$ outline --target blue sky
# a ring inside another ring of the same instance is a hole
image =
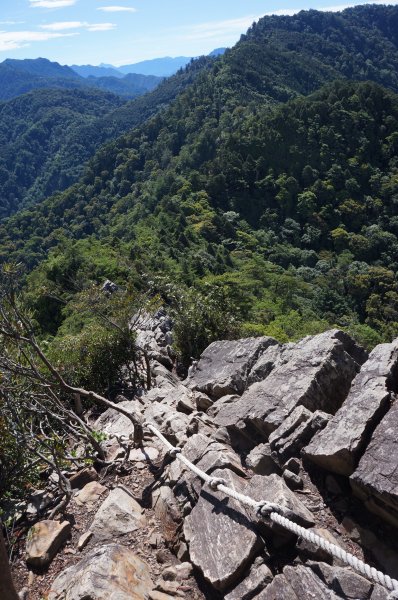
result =
[[[338,10],[364,2],[337,0],[334,6],[330,0],[135,0],[0,0],[0,62],[6,58],[36,58],[40,56],[65,64],[98,64],[102,62],[120,65],[163,56],[195,56],[207,53],[217,47],[233,45],[253,21],[266,14],[290,14],[308,8]],[[390,4],[398,4],[398,0],[391,0]]]

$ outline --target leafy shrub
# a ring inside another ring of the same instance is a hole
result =
[[[49,352],[51,358],[64,377],[69,383],[102,393],[114,385],[121,374],[122,369],[134,359],[134,336],[127,331],[109,328],[99,323],[93,322],[86,325],[81,332],[74,335],[70,334],[63,337],[54,339]]]
[[[231,305],[222,290],[206,285],[203,292],[192,288],[174,288],[171,293],[171,312],[173,317],[175,346],[180,361],[185,368],[189,366],[192,358],[197,359],[209,344],[217,340],[239,338],[240,329],[239,325],[233,314]]]

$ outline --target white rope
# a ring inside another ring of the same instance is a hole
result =
[[[147,422],[142,425],[159,438],[168,449],[169,455],[180,461],[213,489],[222,492],[250,508],[254,509],[259,517],[267,518],[295,534],[316,545],[347,564],[364,575],[393,592],[398,592],[398,581],[365,563],[361,560],[336,545],[331,543],[324,538],[298,525],[285,516],[289,511],[273,503],[266,501],[257,501],[227,486],[225,480],[207,474],[192,463],[181,453],[181,449],[173,446],[153,424]],[[390,598],[396,598],[395,593]]]

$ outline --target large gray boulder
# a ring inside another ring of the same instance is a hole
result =
[[[362,367],[360,372],[354,380],[347,398],[323,431],[317,434],[305,450],[305,456],[318,465],[333,472],[345,475],[351,475],[354,471],[359,459],[365,448],[366,443],[389,406],[391,401],[392,390],[398,388],[398,337],[393,343],[379,345],[371,353],[368,360]]]
[[[314,572],[321,578],[324,583],[341,597],[348,600],[368,600],[371,596],[374,586],[372,582],[357,573],[351,569],[346,567],[334,566],[321,562],[314,562],[309,564]]]
[[[81,561],[62,572],[53,583],[47,600],[146,600],[153,587],[148,566],[129,549],[117,544],[112,544],[97,548],[88,554]]]
[[[348,392],[352,381],[360,367],[358,361],[365,361],[366,353],[356,346],[351,338],[339,330],[333,330],[314,336],[305,338],[295,345],[294,350],[289,351],[290,359],[274,369],[264,381],[255,383],[246,390],[242,397],[231,404],[224,405],[215,418],[215,422],[219,427],[238,428],[246,427],[250,431],[258,431],[266,439],[291,413],[297,406],[302,405],[310,411],[320,410],[329,413],[334,414],[340,407]]]
[[[203,392],[214,400],[230,394],[242,394],[246,386],[248,376],[259,355],[270,346],[278,344],[275,339],[268,337],[249,338],[232,341],[218,341],[213,343],[203,352],[195,369],[186,380],[186,384],[193,389]]]
[[[189,544],[190,560],[200,570],[207,581],[218,590],[224,590],[230,586],[239,579],[255,555],[263,547],[263,542],[256,532],[252,521],[241,504],[231,498],[226,498],[224,493],[212,491],[206,484],[202,489],[199,499],[189,516],[185,519],[184,528],[185,538]],[[216,470],[213,475],[225,479],[228,486],[241,492],[244,485],[244,480],[228,470]]]
[[[285,567],[282,574],[276,576],[270,585],[258,595],[253,598],[253,600],[339,600],[340,597],[327,587],[309,568],[300,565],[294,568],[290,566]]]
[[[376,429],[366,450],[360,461],[357,469],[351,477],[351,483],[355,494],[363,500],[368,509],[378,514],[384,519],[398,528],[398,469],[397,465],[398,449],[398,403],[396,399],[391,408]]]
[[[295,494],[287,486],[281,477],[275,474],[267,476],[255,475],[247,484],[244,493],[255,500],[258,501],[264,500],[276,504],[282,508],[288,518],[300,525],[306,527],[310,527],[315,524],[314,519],[312,514]]]
[[[141,507],[129,492],[121,488],[114,488],[110,493],[98,510],[90,527],[96,539],[105,540],[111,540],[118,536],[133,532],[146,525],[146,520]]]
[[[247,466],[251,469],[257,474],[262,475],[270,475],[279,471],[279,467],[278,466],[273,459],[271,455],[271,449],[269,444],[265,443],[257,446],[248,454],[245,461]]]

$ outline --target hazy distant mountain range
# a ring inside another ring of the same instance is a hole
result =
[[[103,63],[98,66],[86,65],[72,65],[71,68],[82,77],[107,77],[111,76],[120,78],[127,74],[139,74],[148,76],[167,77],[173,75],[181,68],[185,67],[194,57],[187,57],[182,56],[178,57],[164,57],[116,67],[110,64]],[[226,48],[219,48],[212,51],[208,56],[218,56],[224,54]]]
[[[161,82],[162,78],[151,75],[147,76],[140,74],[118,74],[118,76],[105,76],[101,75],[97,77],[83,77],[68,66],[62,66],[56,62],[52,62],[44,58],[19,60],[7,59],[0,64],[0,101],[6,101],[36,89],[50,88],[79,89],[95,88],[116,94],[126,99],[131,99],[152,90]]]

